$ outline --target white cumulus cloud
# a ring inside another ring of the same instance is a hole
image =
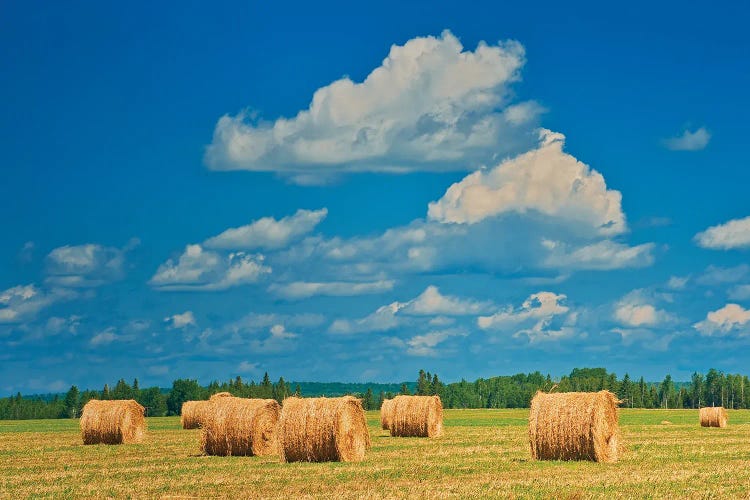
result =
[[[699,233],[694,237],[699,246],[704,248],[725,250],[734,249],[750,248],[750,216],[732,220],[722,224],[710,227],[704,231]]]
[[[70,287],[86,287],[99,286],[105,283],[122,278],[125,251],[121,249],[94,244],[84,244],[82,245],[67,245],[53,249],[46,258],[48,277],[45,282],[50,285]]]
[[[159,290],[174,290],[179,291],[202,290],[206,291],[223,290],[237,286],[256,283],[266,275],[272,273],[272,269],[264,264],[264,255],[253,255],[242,252],[235,252],[227,254],[206,250],[199,244],[187,245],[184,251],[177,261],[170,259],[160,266],[148,283]]]
[[[737,304],[731,303],[715,311],[709,312],[704,320],[694,324],[694,328],[702,334],[707,336],[722,335],[733,333],[740,335],[746,335],[750,333],[750,311]]]
[[[448,329],[450,330],[431,331],[426,333],[413,336],[405,342],[407,348],[406,352],[411,355],[416,356],[428,356],[432,357],[438,354],[436,347],[440,344],[446,341],[452,337],[464,337],[468,335],[465,331],[457,329]]]
[[[567,297],[562,294],[556,294],[552,292],[543,291],[531,295],[523,302],[520,308],[516,308],[509,306],[504,309],[490,316],[480,316],[477,321],[478,326],[483,329],[502,329],[515,326],[529,320],[544,320],[554,316],[564,314],[568,312],[570,308],[563,303]]]
[[[646,291],[642,290],[634,290],[626,295],[615,304],[614,309],[614,316],[617,321],[626,326],[631,327],[654,327],[669,320],[670,316],[667,312],[656,307]]]
[[[476,171],[451,186],[440,200],[429,204],[428,215],[430,219],[442,222],[465,223],[474,223],[509,212],[522,213],[533,211],[564,220],[568,220],[591,229],[595,234],[614,235],[624,232],[627,227],[621,205],[621,195],[619,191],[608,189],[602,175],[563,151],[564,135],[542,129],[540,147],[514,158],[504,161],[493,169]]]
[[[379,172],[440,171],[476,168],[511,152],[517,152],[543,109],[534,102],[511,103],[508,86],[519,78],[519,72],[525,61],[524,49],[519,43],[511,41],[492,45],[481,42],[474,51],[466,51],[456,37],[447,30],[439,37],[417,37],[400,46],[394,45],[383,62],[360,83],[343,78],[317,90],[308,108],[291,118],[280,118],[273,122],[250,120],[247,112],[236,116],[223,116],[216,125],[212,144],[207,148],[206,163],[211,169],[226,170],[238,169],[287,173],[300,183],[316,182],[330,174],[369,171]]]
[[[233,250],[274,249],[285,247],[291,242],[311,232],[327,216],[327,209],[323,208],[319,210],[308,210],[300,209],[295,214],[277,220],[272,217],[264,217],[242,227],[228,229],[220,234],[205,241],[204,246],[208,248]]]
[[[428,286],[419,296],[412,300],[401,305],[403,312],[407,314],[420,315],[459,315],[478,314],[485,310],[489,307],[490,303],[463,299],[458,297],[441,294],[437,286]]]

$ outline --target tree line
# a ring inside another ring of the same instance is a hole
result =
[[[336,396],[348,394],[361,398],[364,409],[377,411],[384,400],[399,394],[440,395],[444,408],[527,408],[534,393],[539,390],[558,392],[611,390],[621,399],[623,407],[640,408],[698,408],[704,406],[722,406],[733,409],[750,409],[750,381],[746,375],[726,374],[711,368],[706,374],[694,373],[689,382],[675,382],[669,374],[659,383],[631,379],[627,373],[621,379],[603,368],[576,368],[571,373],[556,380],[539,372],[477,379],[473,382],[464,381],[445,384],[434,374],[420,370],[416,381],[399,384],[293,383],[287,383],[282,377],[274,384],[266,372],[260,382],[244,382],[240,376],[224,382],[215,381],[204,387],[193,379],[176,379],[169,390],[156,387],[141,389],[136,378],[131,385],[121,378],[112,388],[106,383],[102,390],[79,390],[75,385],[64,395],[23,397],[20,393],[0,400],[0,419],[77,418],[82,408],[91,399],[134,399],[145,407],[148,416],[179,415],[183,401],[204,400],[218,392],[228,392],[238,397],[274,399],[280,402],[289,395],[304,395],[301,387],[305,387],[305,396]]]

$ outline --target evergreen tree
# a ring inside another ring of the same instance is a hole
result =
[[[369,386],[363,398],[363,406],[365,410],[370,410],[375,409],[375,405],[373,392],[371,388]]]
[[[427,376],[424,370],[420,370],[418,377],[416,391],[416,395],[428,395],[430,391],[430,381]]]
[[[407,383],[403,383],[400,390],[400,394],[403,395],[411,395],[411,394],[406,384]]]
[[[79,390],[74,384],[67,393],[64,399],[63,404],[63,410],[62,414],[63,418],[74,418],[78,417],[80,409]]]

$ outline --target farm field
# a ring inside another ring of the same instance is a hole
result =
[[[362,463],[279,463],[277,457],[210,457],[198,455],[199,430],[181,430],[178,417],[149,418],[147,439],[141,445],[82,445],[76,420],[0,421],[0,496],[4,498],[49,497],[266,497],[277,498],[324,497],[390,498],[407,497],[514,497],[521,498],[656,497],[746,497],[750,492],[750,410],[729,411],[730,425],[725,429],[699,427],[697,410],[622,410],[619,416],[624,447],[619,463],[603,464],[584,462],[531,462],[527,434],[528,410],[445,410],[445,434],[439,439],[411,438],[392,438],[379,428],[379,412],[367,412],[373,446]]]

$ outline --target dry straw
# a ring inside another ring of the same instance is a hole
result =
[[[727,426],[728,420],[728,414],[724,407],[705,407],[699,409],[700,425],[703,427],[718,427],[723,428]]]
[[[436,437],[442,435],[443,421],[443,410],[440,396],[414,396],[400,395],[391,400],[389,429],[392,436],[405,437]]]
[[[209,400],[214,400],[218,398],[227,397],[233,397],[233,395],[231,393],[227,392],[219,392],[210,396]]]
[[[280,457],[282,462],[306,461],[311,462],[336,461],[354,462],[363,460],[367,449],[372,446],[364,412],[360,400],[350,396],[335,398],[306,398],[290,397],[284,400],[278,427]]]
[[[388,400],[384,400],[381,406],[380,414],[381,416],[381,428],[384,430],[389,430],[390,424],[392,417],[392,412],[393,400],[392,399]]]
[[[181,424],[183,429],[196,429],[200,427],[204,413],[208,405],[208,401],[187,401],[183,403],[181,410]]]
[[[142,442],[146,427],[144,414],[145,408],[133,400],[90,400],[83,408],[80,425],[84,444],[129,444]]]
[[[540,391],[532,398],[529,422],[529,434],[532,457],[537,460],[591,460],[599,462],[617,462],[619,436],[618,413],[619,399],[610,391],[601,391],[594,393],[575,392],[563,393],[544,393]]]
[[[207,455],[234,456],[267,455],[277,453],[276,427],[281,409],[277,401],[270,399],[249,399],[233,397],[220,397],[209,400],[202,416],[201,449]]]

